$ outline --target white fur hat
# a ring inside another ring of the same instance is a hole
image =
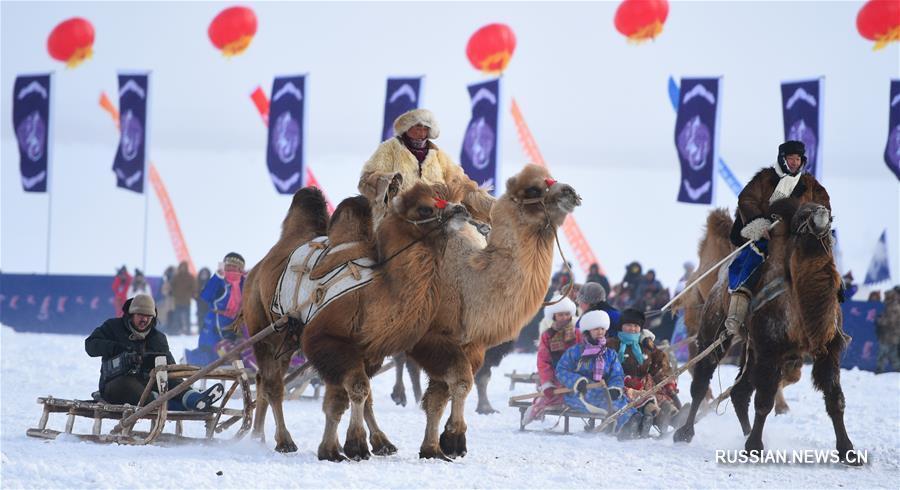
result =
[[[650,341],[655,341],[656,337],[654,333],[647,329],[642,329],[639,340],[639,342],[643,342],[643,341],[648,338],[652,340]]]
[[[544,307],[544,318],[548,318],[552,320],[554,314],[564,312],[566,312],[573,316],[576,314],[576,306],[572,300],[565,296],[562,300],[555,304]],[[551,300],[551,302],[559,300],[560,297],[557,293]]]
[[[429,110],[425,109],[414,109],[398,116],[393,125],[395,133],[398,136],[403,134],[415,125],[420,124],[429,128],[428,135],[428,139],[436,139],[440,133],[440,128],[433,113]]]
[[[598,328],[604,328],[608,330],[610,326],[610,318],[607,312],[600,310],[593,310],[586,313],[580,317],[577,323],[578,329],[582,332],[586,332]]]

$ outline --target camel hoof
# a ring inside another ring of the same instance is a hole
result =
[[[694,431],[693,427],[684,426],[674,432],[673,438],[674,442],[690,443],[694,435]]]
[[[761,440],[757,441],[758,440],[748,439],[745,444],[745,450],[749,453],[753,454],[754,452],[760,456],[762,456],[762,451],[764,450],[764,446]]]
[[[371,455],[367,442],[364,438],[348,438],[345,442],[343,449],[343,451],[346,457],[355,461],[368,460]]]
[[[320,445],[317,452],[317,456],[320,461],[325,461],[340,462],[348,460],[344,455],[342,455],[339,447],[327,447],[324,445]]]
[[[775,409],[774,409],[776,417],[778,415],[783,415],[789,413],[790,409],[789,405],[779,406],[776,405]]]
[[[389,456],[397,453],[397,448],[385,437],[379,439],[375,438],[371,441],[372,449],[372,454],[379,456]]]
[[[405,407],[407,403],[406,395],[405,394],[405,390],[401,389],[395,388],[391,394],[391,398],[395,403],[397,405]]]
[[[848,449],[843,449],[837,448],[840,455],[840,462],[845,465],[850,466],[862,466],[864,461],[860,461],[860,455],[854,452],[854,450],[851,445]],[[853,453],[853,458],[848,456]]]
[[[440,435],[440,448],[446,455],[452,458],[463,457],[467,454],[466,443],[466,437],[465,433],[456,434],[445,431]]]
[[[437,459],[443,461],[450,462],[453,461],[438,448],[430,448],[426,449],[424,448],[420,450],[419,455],[420,459]]]
[[[294,442],[289,440],[290,441],[283,442],[276,445],[275,450],[281,453],[288,453],[297,452],[298,448]]]
[[[496,413],[500,413],[498,411],[493,408],[490,404],[485,404],[487,405],[479,405],[476,409],[476,413],[484,415],[488,415]]]

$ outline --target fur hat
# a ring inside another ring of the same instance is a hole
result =
[[[807,158],[804,143],[796,140],[790,140],[779,145],[778,152],[777,163],[783,172],[790,175],[795,175],[802,171],[807,162]],[[786,163],[786,155],[799,155],[801,158],[801,164],[796,173],[792,173]]]
[[[229,264],[239,266],[242,270],[245,265],[245,261],[243,257],[239,254],[235,252],[230,252],[225,256],[223,260],[224,264]]]
[[[420,124],[429,128],[427,139],[437,139],[440,133],[440,128],[433,113],[426,109],[414,109],[398,116],[393,125],[395,133],[398,137],[403,134],[415,125]]]
[[[655,341],[656,336],[653,332],[647,329],[642,329],[641,334],[640,332],[639,342],[643,344],[644,340],[649,338],[651,341]]]
[[[156,307],[152,296],[142,293],[134,296],[129,307],[128,314],[141,314],[156,317]]]
[[[581,316],[576,324],[578,329],[583,333],[598,328],[603,328],[607,330],[609,329],[611,323],[610,318],[607,312],[600,310],[592,310]]]
[[[606,301],[607,293],[603,287],[603,286],[595,282],[586,282],[580,289],[577,296],[577,301],[580,303],[586,303],[590,305]]]
[[[562,300],[555,304],[544,307],[544,318],[553,319],[553,315],[557,313],[568,313],[573,316],[575,316],[576,310],[576,305],[568,297],[564,297]],[[556,301],[560,298],[560,294],[555,294],[551,300],[551,301]]]
[[[620,319],[620,325],[624,325],[630,323],[639,325],[642,328],[645,322],[645,317],[644,313],[639,310],[632,308],[626,308],[622,313]]]

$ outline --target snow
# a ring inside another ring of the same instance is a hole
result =
[[[857,449],[868,451],[869,464],[856,469],[837,464],[716,464],[715,450],[741,450],[744,439],[730,405],[698,422],[693,443],[675,445],[671,439],[619,442],[608,436],[581,432],[578,420],[572,420],[573,435],[565,436],[543,432],[555,424],[555,416],[533,424],[525,434],[518,431],[518,410],[505,406],[511,393],[504,373],[533,371],[534,355],[512,354],[494,372],[488,395],[499,413],[487,416],[475,414],[475,393],[467,399],[468,455],[451,463],[418,459],[418,451],[425,424],[424,414],[417,406],[397,407],[389,399],[394,374],[384,374],[373,379],[376,414],[383,429],[399,449],[396,455],[346,463],[318,462],[315,452],[325,423],[319,401],[303,400],[285,402],[286,422],[300,451],[285,455],[274,452],[274,425],[269,415],[265,447],[250,439],[212,446],[138,447],[96,444],[63,437],[51,442],[25,436],[26,428],[36,427],[41,413],[35,398],[50,394],[62,398],[87,398],[95,388],[100,362],[85,355],[81,336],[21,333],[4,326],[0,332],[2,395],[0,414],[0,486],[7,488],[478,488],[692,487],[895,488],[900,467],[900,373],[877,375],[853,369],[841,372],[846,399],[846,426]],[[826,450],[834,448],[834,434],[820,394],[812,389],[809,366],[805,366],[802,380],[785,391],[791,413],[768,418],[764,438],[767,450]],[[714,393],[728,386],[737,368],[725,365],[713,378]],[[170,336],[173,353],[196,345],[196,336]],[[52,414],[49,427],[63,430],[65,415]],[[89,432],[90,420],[78,420],[75,431]],[[687,398],[689,379],[685,374],[680,381],[683,398]],[[533,390],[530,386],[518,383],[515,394]],[[186,424],[185,430],[193,435],[203,429]],[[348,418],[346,414],[340,432],[342,441]]]

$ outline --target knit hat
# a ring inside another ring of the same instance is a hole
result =
[[[553,315],[557,313],[568,313],[573,316],[576,314],[576,305],[568,297],[564,297],[562,300],[555,304],[544,307],[544,318],[553,319]],[[551,303],[560,299],[560,295],[556,294],[551,300]]]
[[[639,310],[632,308],[628,308],[623,311],[620,318],[620,325],[624,325],[630,323],[640,325],[638,326],[643,327],[645,321],[645,317],[644,313]]]
[[[427,139],[436,139],[440,133],[440,129],[434,115],[430,110],[424,109],[415,109],[398,116],[393,125],[396,136],[404,135],[409,129],[418,124],[420,124],[429,128]]]
[[[141,293],[133,297],[128,312],[131,314],[141,314],[156,317],[156,307],[153,298],[147,294]]]
[[[225,265],[229,264],[239,266],[242,270],[245,265],[245,261],[243,257],[239,254],[235,252],[230,252],[225,256],[223,261]]]
[[[590,305],[606,301],[606,296],[607,294],[603,286],[595,282],[586,282],[580,289],[577,296],[577,301],[580,303],[586,303]]]
[[[579,330],[584,333],[597,328],[609,329],[611,323],[610,318],[607,312],[600,310],[593,310],[586,313],[580,317],[576,325]]]

